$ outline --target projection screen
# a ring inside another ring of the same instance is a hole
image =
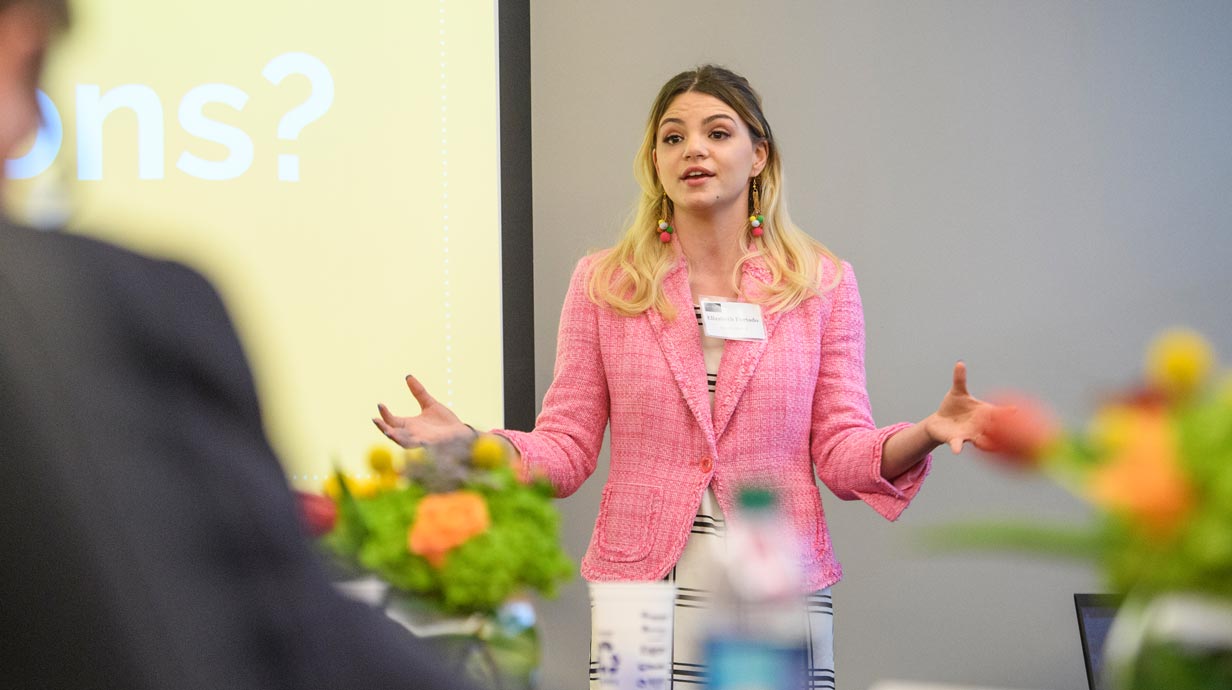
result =
[[[44,122],[37,138],[7,165],[9,206],[16,217],[38,225],[97,236],[149,254],[183,261],[208,275],[226,300],[253,366],[270,435],[295,486],[316,487],[335,464],[361,473],[367,448],[384,440],[370,422],[379,400],[408,415],[418,410],[402,379],[414,372],[439,399],[476,427],[529,427],[533,412],[529,125],[529,23],[527,2],[385,1],[362,3],[244,2],[168,3],[151,0],[87,0],[76,3],[73,28],[53,53],[40,98]]]

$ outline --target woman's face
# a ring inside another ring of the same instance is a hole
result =
[[[667,194],[677,208],[708,215],[737,206],[742,216],[746,211],[748,183],[765,167],[769,145],[764,141],[755,141],[748,127],[735,111],[718,98],[698,92],[685,92],[674,98],[659,121],[653,153],[655,168]]]

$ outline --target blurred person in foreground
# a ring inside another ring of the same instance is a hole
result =
[[[263,688],[459,688],[417,641],[383,615],[337,595],[301,534],[291,492],[263,433],[257,398],[242,350],[218,296],[203,278],[181,265],[148,259],[96,241],[58,233],[42,233],[10,224],[0,208],[0,519],[0,551],[5,558],[0,627],[4,632],[4,684],[10,688],[168,688],[205,690]],[[0,169],[38,125],[36,87],[46,47],[70,20],[65,0],[0,0]]]

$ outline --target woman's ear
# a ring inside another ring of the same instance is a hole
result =
[[[769,147],[768,140],[762,139],[754,147],[754,161],[750,177],[751,178],[758,176],[764,169],[768,161]]]

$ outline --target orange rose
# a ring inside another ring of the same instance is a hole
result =
[[[1162,539],[1172,535],[1188,515],[1194,500],[1191,488],[1181,468],[1175,431],[1165,413],[1159,410],[1138,410],[1132,425],[1126,425],[1110,459],[1092,472],[1086,492],[1093,502],[1104,508],[1124,515],[1140,526],[1151,536]]]
[[[443,567],[446,553],[489,528],[490,518],[485,500],[478,494],[466,490],[448,493],[427,495],[418,505],[413,525],[408,534],[408,548],[411,553],[422,556],[434,567]]]
[[[1060,435],[1060,427],[1051,411],[1040,402],[1022,395],[1007,395],[996,401],[998,406],[993,410],[978,447],[1010,465],[1021,467],[1034,467],[1045,457]]]

